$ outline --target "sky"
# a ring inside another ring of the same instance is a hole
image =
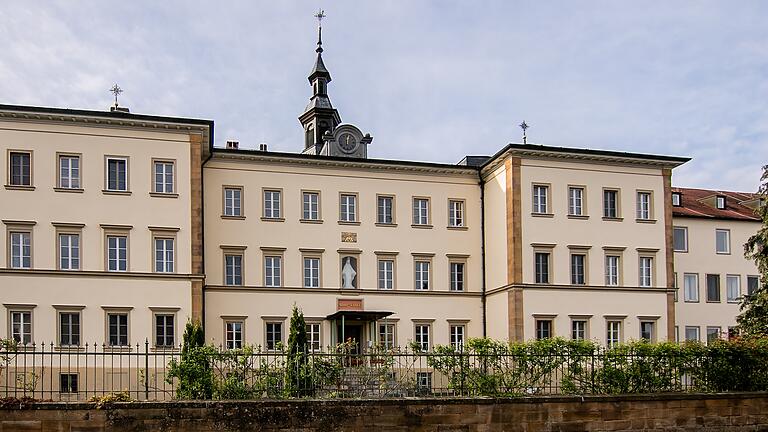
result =
[[[343,120],[374,136],[368,157],[454,163],[466,155],[493,154],[509,142],[521,142],[520,122],[528,122],[528,143],[684,156],[694,158],[673,172],[674,185],[750,192],[758,188],[762,165],[768,162],[768,2],[762,1],[471,1],[361,0],[231,1],[29,1],[4,2],[0,12],[0,103],[98,110],[107,110],[113,99],[108,90],[117,82],[125,91],[119,101],[134,113],[214,119],[216,145],[235,139],[248,149],[266,142],[273,151],[299,152],[304,146],[299,120],[311,92],[307,78],[314,63],[317,22],[313,16],[320,7],[328,16],[323,22],[324,61],[332,76],[328,94]]]

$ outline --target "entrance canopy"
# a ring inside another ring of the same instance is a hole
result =
[[[393,312],[383,311],[338,311],[326,317],[327,320],[334,320],[355,321],[376,321],[387,317],[393,314]]]

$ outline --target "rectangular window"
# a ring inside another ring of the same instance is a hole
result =
[[[716,253],[721,254],[730,254],[730,231],[723,229],[715,229],[716,239]]]
[[[277,190],[264,190],[263,194],[264,196],[264,218],[277,219],[281,218],[281,192]]]
[[[81,187],[80,176],[80,157],[71,155],[61,155],[58,160],[59,164],[59,180],[58,187],[68,189],[78,189]]]
[[[175,315],[171,314],[155,314],[155,347],[171,347],[175,346]]]
[[[78,393],[78,373],[60,373],[60,393]]]
[[[462,350],[464,345],[465,339],[465,325],[450,325],[450,342],[453,348],[458,351]]]
[[[549,277],[550,257],[550,253],[546,252],[535,252],[535,283],[542,284],[546,284],[550,283]]]
[[[280,348],[282,344],[282,322],[266,322],[266,350],[276,350]]]
[[[340,221],[345,222],[357,222],[356,200],[357,196],[352,194],[340,194]]]
[[[465,211],[464,206],[464,201],[458,200],[449,200],[449,227],[465,227],[465,219],[464,215]]]
[[[128,162],[127,159],[107,158],[107,180],[106,189],[110,191],[128,191],[127,184],[127,166]]]
[[[686,227],[673,227],[673,243],[675,252],[688,252],[688,231]]]
[[[649,220],[652,218],[651,207],[651,192],[637,192],[637,211],[636,218],[640,220]]]
[[[10,168],[9,177],[10,185],[15,186],[32,186],[31,177],[31,153],[27,152],[9,152],[9,158]]]
[[[108,254],[107,258],[108,264],[108,271],[127,271],[127,262],[128,258],[127,251],[127,243],[128,239],[127,236],[109,235],[107,238],[107,250]]]
[[[154,192],[170,194],[174,193],[174,163],[166,161],[154,161]]]
[[[314,257],[306,257],[303,259],[304,287],[307,288],[316,288],[320,287],[320,258]]]
[[[649,342],[655,342],[655,322],[651,321],[640,321],[640,339],[643,339]]]
[[[606,344],[608,348],[612,348],[617,345],[621,342],[621,333],[622,321],[611,320],[607,322]]]
[[[759,286],[759,277],[757,276],[747,276],[747,293],[748,295],[752,295],[758,290]]]
[[[59,344],[62,346],[80,346],[80,337],[81,333],[80,328],[80,312],[59,312]]]
[[[708,326],[707,328],[706,326],[706,340],[708,344],[713,342],[721,338],[721,327],[712,326]]]
[[[681,194],[677,192],[673,192],[672,195],[672,205],[676,207],[682,206],[681,205]]]
[[[377,196],[377,223],[382,224],[394,224],[394,197],[390,196]]]
[[[128,338],[128,314],[124,313],[107,313],[108,323],[108,344],[111,346],[128,346],[129,343]]]
[[[231,285],[235,286],[243,284],[242,273],[243,256],[239,254],[225,254],[225,285]]]
[[[727,302],[732,303],[738,303],[741,296],[740,275],[726,275],[726,286]]]
[[[239,217],[242,216],[242,188],[224,188],[224,215],[227,216]]]
[[[431,392],[432,388],[432,372],[416,372],[416,386],[420,393],[426,393]]]
[[[585,275],[585,271],[586,255],[582,254],[571,254],[571,284],[576,285],[584,285],[586,282]]]
[[[174,272],[174,238],[154,238],[155,246],[155,272],[170,273]]]
[[[458,262],[450,262],[450,291],[464,291],[465,279],[465,264]]]
[[[80,236],[77,234],[59,234],[59,264],[61,270],[80,270]]]
[[[539,340],[548,339],[552,337],[552,320],[548,319],[537,319],[536,322],[536,339]]]
[[[569,187],[568,192],[569,199],[568,203],[569,215],[576,216],[584,216],[583,205],[584,187]]]
[[[265,286],[270,287],[281,287],[281,276],[282,272],[281,268],[282,258],[281,256],[264,256],[264,268]]]
[[[699,335],[699,330],[700,330],[698,326],[686,326],[685,329],[685,341],[698,341],[700,340]]]
[[[586,340],[587,336],[587,321],[580,319],[575,319],[571,321],[572,327],[572,340]]]
[[[378,289],[389,290],[394,289],[394,260],[390,259],[378,259]]]
[[[307,341],[307,345],[308,350],[314,352],[318,352],[322,350],[321,342],[320,338],[321,334],[321,323],[306,323]]]
[[[640,257],[639,264],[639,285],[642,287],[651,287],[653,284],[653,257]]]
[[[415,324],[415,341],[418,347],[422,351],[429,351],[430,347],[430,330],[431,326],[428,324]]]
[[[225,329],[226,349],[241,349],[243,345],[243,333],[244,321],[225,321]]]
[[[379,332],[379,342],[382,348],[387,349],[394,349],[396,341],[395,338],[395,324],[386,323],[384,324],[379,324],[378,328]]]
[[[603,210],[604,208],[603,216],[606,218],[619,218],[618,201],[618,190],[603,190]]]
[[[413,225],[429,225],[429,200],[425,198],[413,198]]]
[[[717,209],[725,209],[726,207],[726,197],[724,196],[717,196],[716,199],[716,205]]]
[[[684,302],[699,302],[699,287],[698,274],[684,273]]]
[[[32,343],[32,311],[10,311],[11,329],[11,339],[20,344],[28,344]]]
[[[320,211],[319,202],[320,196],[318,192],[302,192],[302,218],[305,220],[319,220],[320,216]]]
[[[548,214],[548,191],[549,187],[544,185],[533,185],[533,213],[542,214]]]
[[[607,286],[619,286],[620,276],[619,272],[620,266],[620,256],[614,255],[605,255],[605,282]]]
[[[430,261],[415,261],[415,290],[429,290],[430,286]]]
[[[9,232],[10,242],[10,267],[17,269],[31,269],[31,232]]]
[[[706,274],[707,288],[707,302],[721,302],[720,285],[720,274]]]

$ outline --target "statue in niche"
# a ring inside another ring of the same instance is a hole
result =
[[[356,259],[352,257],[347,257],[343,258],[344,264],[342,267],[342,288],[349,289],[355,289],[357,280],[356,279]]]

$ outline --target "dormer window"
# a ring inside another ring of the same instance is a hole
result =
[[[681,193],[677,192],[673,192],[672,195],[672,205],[676,207],[680,207],[682,205],[681,202]]]
[[[716,198],[716,205],[717,209],[721,209],[721,210],[726,208],[726,197],[721,195],[718,195]]]

